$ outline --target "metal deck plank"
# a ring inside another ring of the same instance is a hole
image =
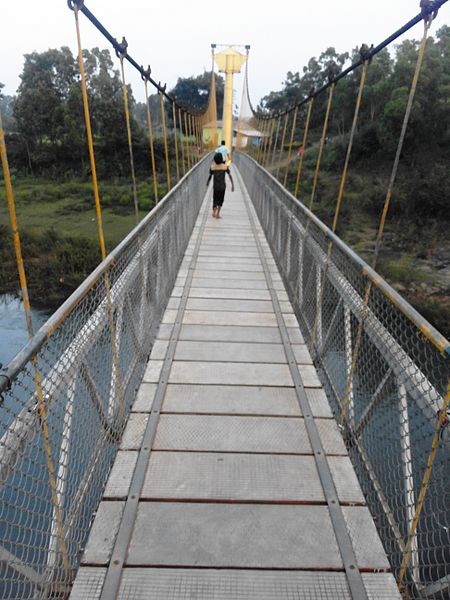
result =
[[[309,456],[287,456],[277,455],[193,453],[175,452],[153,452],[140,498],[149,499],[192,500],[258,502],[324,503],[325,499],[313,458]]]
[[[301,416],[300,409],[296,400],[294,388],[278,387],[211,385],[168,384],[163,407],[163,412],[174,413],[215,414],[223,414],[287,416]]]
[[[337,569],[343,568],[327,508],[323,506],[288,506],[222,504],[166,503],[140,503],[133,537],[128,552],[127,565],[170,566],[265,568]]]
[[[192,599],[201,600],[352,600],[350,594],[344,573],[316,571],[274,571],[195,569],[139,568],[127,568],[123,575],[117,600],[148,600],[152,598],[159,600]],[[69,600],[99,600],[102,586],[107,570],[100,567],[81,567],[78,574]],[[394,578],[391,574],[381,573],[363,573],[362,578],[367,591],[369,600],[401,600]]]
[[[277,327],[277,321],[274,313],[253,313],[245,312],[223,311],[213,312],[215,311],[190,311],[186,310],[184,316],[183,323],[187,324],[210,325],[258,326],[271,327]],[[167,320],[163,322],[169,322]]]
[[[220,300],[214,299],[194,298],[190,297],[187,303],[187,310],[212,311],[250,312],[269,313],[273,311],[272,301],[237,299],[222,299]]]
[[[260,344],[256,343],[228,342],[204,341],[199,342],[193,341],[179,341],[177,345],[175,356],[175,360],[190,361],[242,362],[251,363],[286,363],[286,358],[282,344]]]
[[[276,417],[197,415],[172,415],[162,414],[159,423],[154,443],[154,450],[202,451],[221,452],[309,454],[312,452],[303,419],[299,418]]]
[[[260,300],[270,300],[270,295],[268,290],[249,290],[226,288],[200,288],[192,287],[190,291],[189,298],[228,299]]]
[[[236,342],[244,342],[265,343],[274,344],[281,343],[281,337],[278,329],[273,327],[247,326],[211,325],[194,325],[184,324],[181,329],[180,335],[179,339],[189,341],[211,341]]]
[[[174,361],[172,367],[169,378],[169,383],[219,384],[261,386],[286,386],[291,387],[293,384],[289,368],[285,365],[278,364],[250,363],[204,362]]]

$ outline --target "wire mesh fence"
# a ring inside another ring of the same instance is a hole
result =
[[[235,157],[281,272],[305,339],[313,356],[335,416],[339,420],[350,455],[397,580],[400,576],[402,561],[406,566],[404,597],[416,599],[436,598],[449,600],[450,595],[450,430],[447,417],[442,415],[450,374],[449,343],[422,318],[351,250],[271,176],[246,155],[236,153]],[[438,443],[428,483],[426,471],[434,438]],[[370,286],[369,306],[364,310],[364,298]]]
[[[151,350],[155,334],[173,286],[203,198],[208,164],[204,158],[107,258],[42,328],[0,375],[0,599],[66,598],[72,581],[112,462]]]

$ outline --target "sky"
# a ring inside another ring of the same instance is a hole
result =
[[[340,52],[348,51],[364,42],[376,45],[418,13],[418,0],[378,0],[363,3],[359,0],[322,0],[314,2],[301,0],[278,0],[269,5],[251,0],[224,0],[220,3],[202,0],[174,0],[156,3],[145,0],[86,0],[86,6],[118,40],[125,34],[129,44],[128,53],[140,64],[151,65],[153,79],[168,84],[169,89],[175,85],[178,77],[189,77],[211,67],[210,44],[250,44],[249,80],[252,103],[256,105],[262,97],[271,91],[280,89],[288,71],[300,71],[311,56],[317,56],[330,45]],[[76,49],[74,17],[65,0],[16,0],[1,4],[2,33],[0,39],[0,82],[5,84],[4,93],[13,95],[18,87],[25,53],[69,46],[75,55]],[[83,47],[108,47],[108,43],[84,16],[80,15]],[[136,101],[143,101],[143,87],[139,75],[129,68],[126,79],[132,84]],[[450,24],[450,2],[442,7],[431,33],[444,24]],[[235,98],[237,104],[241,96],[242,74],[235,77]],[[407,37],[419,38],[422,28],[418,24]]]

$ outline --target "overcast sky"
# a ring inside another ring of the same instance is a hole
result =
[[[322,0],[318,1],[280,0],[270,3],[240,0],[207,1],[203,0],[151,2],[147,0],[86,0],[86,5],[118,40],[125,34],[129,43],[129,53],[140,64],[151,65],[153,78],[172,87],[178,78],[197,74],[210,67],[210,43],[251,44],[249,74],[251,98],[255,105],[269,91],[279,89],[288,70],[294,71],[301,70],[311,56],[317,56],[327,47],[334,46],[338,52],[348,51],[364,42],[377,44],[419,12],[417,0],[377,0],[370,2],[351,0]],[[5,83],[5,93],[14,94],[20,82],[19,78],[23,64],[23,54],[67,45],[75,54],[76,48],[74,18],[65,0],[16,0],[2,3],[1,11],[2,29],[0,40],[1,54],[0,82]],[[107,42],[84,16],[80,14],[83,47],[109,47]],[[450,2],[442,8],[432,31],[450,22]],[[139,78],[128,70],[128,77],[138,101],[142,100],[142,85]],[[242,76],[235,78],[236,101],[240,101]],[[422,28],[417,25],[408,37],[419,38]]]

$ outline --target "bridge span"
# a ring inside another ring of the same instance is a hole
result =
[[[70,599],[232,599],[349,599],[392,600],[400,597],[390,567],[320,380],[271,251],[241,176],[234,171],[237,185],[235,194],[228,190],[222,219],[212,219],[210,192],[206,194],[175,283],[89,537]]]

